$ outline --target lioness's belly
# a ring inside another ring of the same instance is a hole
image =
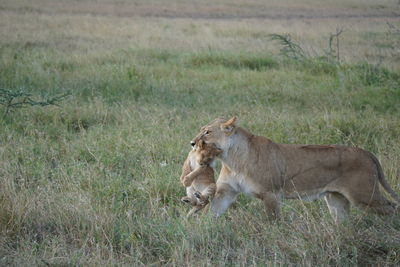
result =
[[[317,189],[313,190],[309,190],[300,192],[299,191],[291,192],[285,192],[283,193],[283,197],[289,199],[301,199],[307,201],[313,201],[322,197],[326,194],[325,190],[321,189]]]
[[[283,193],[286,198],[298,198],[311,201],[320,198],[325,195],[327,186],[341,176],[340,169],[332,168],[327,168],[320,166],[316,166],[311,168],[307,168],[306,171],[303,171],[285,179],[282,189]]]

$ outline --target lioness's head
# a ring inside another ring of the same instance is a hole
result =
[[[206,144],[203,140],[199,140],[197,144],[197,146],[196,150],[198,155],[197,158],[199,164],[203,166],[206,165],[210,165],[214,161],[215,157],[219,156],[222,152],[222,150],[211,144]]]
[[[236,116],[228,120],[222,119],[217,119],[211,123],[207,125],[202,127],[199,134],[190,142],[193,147],[201,140],[208,144],[213,144],[218,148],[224,151],[228,148],[229,144],[229,139],[231,135],[235,133],[236,129],[235,121],[236,123]]]

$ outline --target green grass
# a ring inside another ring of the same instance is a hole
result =
[[[28,107],[16,110],[0,120],[0,265],[37,266],[130,266],[151,265],[192,266],[221,265],[235,266],[296,265],[316,266],[385,265],[391,266],[400,264],[400,221],[398,216],[378,217],[353,209],[349,220],[340,226],[334,224],[323,201],[304,203],[300,201],[284,201],[282,222],[269,223],[261,202],[242,195],[225,215],[217,219],[207,216],[185,219],[189,208],[178,200],[186,193],[179,181],[181,167],[190,148],[189,143],[201,126],[218,117],[238,115],[240,125],[259,135],[264,135],[277,142],[312,144],[342,144],[364,148],[376,154],[382,163],[387,178],[394,189],[400,192],[398,172],[400,163],[400,82],[399,65],[384,64],[391,59],[379,48],[369,47],[368,51],[376,57],[381,56],[385,59],[380,66],[361,57],[357,60],[338,63],[318,57],[298,61],[278,55],[279,47],[265,49],[247,44],[265,40],[267,33],[258,28],[253,35],[245,22],[225,22],[168,19],[151,21],[155,37],[163,30],[160,38],[166,42],[135,43],[120,27],[127,18],[91,17],[77,13],[77,18],[89,31],[85,32],[65,17],[52,16],[51,9],[30,22],[39,39],[30,40],[31,32],[24,31],[24,21],[30,21],[33,10],[15,14],[0,10],[20,23],[13,25],[20,30],[18,39],[12,30],[0,28],[7,38],[0,40],[0,88],[23,90],[41,98],[66,93],[71,94],[56,107]],[[218,47],[216,40],[230,44],[225,38],[236,37],[218,34],[210,39],[210,47],[196,46],[184,49],[170,44],[169,33],[186,42],[210,29],[229,30],[229,23],[240,26],[237,32],[242,32],[234,46]],[[385,28],[372,31],[366,27],[347,40],[391,44],[399,41],[397,35],[385,35]],[[50,23],[40,32],[41,23],[53,20],[61,28],[55,32]],[[182,22],[187,29],[186,20],[195,31],[181,32]],[[135,22],[146,24],[146,18],[135,18]],[[107,27],[114,27],[121,31],[109,31]]]

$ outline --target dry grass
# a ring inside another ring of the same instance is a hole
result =
[[[211,10],[199,8],[197,1],[174,2],[170,5],[166,5],[161,1],[138,1],[134,2],[120,1],[116,3],[107,1],[46,1],[42,0],[41,4],[29,1],[2,1],[1,7],[2,21],[1,28],[3,44],[12,44],[16,42],[30,46],[53,46],[66,50],[96,53],[111,49],[174,49],[187,52],[210,50],[208,49],[233,51],[276,52],[276,45],[269,40],[268,35],[272,33],[289,33],[309,50],[319,53],[328,47],[329,34],[335,32],[337,28],[344,29],[341,38],[341,50],[342,58],[347,61],[355,61],[366,60],[372,63],[383,62],[391,67],[395,67],[398,60],[400,36],[388,24],[398,28],[397,17],[400,13],[400,6],[392,1],[380,2],[379,5],[369,2],[350,1],[336,2],[306,1],[293,3],[289,2],[273,1],[266,6],[257,1],[237,1],[228,5],[223,2],[210,1],[206,6],[211,6]],[[152,16],[142,10],[143,6],[155,12],[160,9],[165,10]],[[208,19],[209,16],[217,16],[221,12],[221,19]],[[259,12],[266,15],[262,18],[257,18]],[[192,19],[193,13],[197,13],[198,19]],[[243,14],[246,19],[237,19]],[[171,8],[179,11],[170,13]],[[120,12],[132,12],[124,15]],[[229,10],[235,6],[236,11]]]
[[[185,220],[188,207],[178,202],[184,191],[179,182],[180,169],[189,148],[188,143],[202,125],[219,116],[238,115],[241,125],[256,133],[284,143],[335,143],[362,147],[373,152],[380,158],[390,184],[399,192],[400,141],[399,42],[399,4],[395,1],[324,1],[312,0],[290,1],[201,1],[128,1],[94,0],[72,1],[63,0],[11,1],[0,0],[0,88],[23,89],[35,95],[53,95],[67,91],[72,95],[58,107],[20,109],[0,120],[0,265],[29,266],[169,265],[173,266],[232,265],[303,265],[308,266],[353,265],[394,266],[400,263],[399,216],[380,217],[353,210],[349,221],[340,226],[334,225],[323,202],[305,203],[298,201],[285,201],[283,209],[284,222],[268,224],[260,202],[242,196],[226,215],[218,219],[207,217]],[[279,55],[280,45],[269,38],[270,33],[289,34],[311,55],[304,61],[290,60]],[[344,30],[340,38],[340,63],[325,58],[329,37],[338,27]]]

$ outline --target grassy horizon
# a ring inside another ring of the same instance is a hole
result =
[[[190,148],[188,143],[201,127],[217,117],[238,116],[239,125],[258,135],[263,135],[278,143],[339,144],[361,147],[374,153],[379,158],[389,183],[400,194],[400,119],[399,24],[395,15],[400,13],[400,6],[393,1],[319,1],[315,0],[261,2],[236,0],[228,5],[225,1],[205,1],[211,5],[200,6],[196,1],[132,1],[87,0],[81,1],[0,1],[0,89],[23,90],[39,100],[65,93],[70,95],[57,106],[20,108],[3,117],[4,107],[0,106],[0,265],[23,266],[139,266],[143,265],[198,266],[212,265],[245,266],[264,265],[347,266],[354,265],[395,266],[400,263],[400,221],[398,215],[382,217],[364,213],[354,208],[348,221],[341,225],[334,224],[322,199],[311,203],[284,200],[281,222],[269,223],[260,202],[242,195],[223,217],[216,219],[207,215],[186,220],[189,207],[179,202],[185,192],[179,181],[181,167]],[[306,56],[300,60],[284,56],[280,42],[271,40],[271,34],[290,34],[293,41],[300,45]],[[335,58],[336,53],[329,54],[329,36],[338,29],[344,29],[339,39],[340,59]]]

